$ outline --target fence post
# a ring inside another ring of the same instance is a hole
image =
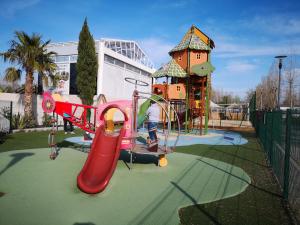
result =
[[[271,111],[270,114],[271,117],[269,126],[269,130],[271,131],[269,135],[270,135],[269,138],[269,145],[268,143],[269,153],[270,163],[272,167],[274,166],[273,163],[273,121],[274,111]]]
[[[289,182],[290,164],[290,145],[291,127],[291,118],[292,114],[290,109],[288,109],[286,113],[286,129],[285,146],[285,150],[284,169],[284,180],[283,193],[284,199],[288,200],[289,190]]]
[[[9,125],[9,133],[12,133],[12,121],[13,113],[12,115],[13,111],[12,113],[13,109],[13,103],[11,100],[10,105],[10,110]]]
[[[267,137],[268,133],[268,113],[266,110],[264,113],[264,148],[267,153],[269,161],[270,159],[270,153],[268,147],[268,135]]]

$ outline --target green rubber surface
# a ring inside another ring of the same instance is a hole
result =
[[[236,195],[244,191],[250,182],[250,178],[242,169],[219,161],[197,156],[179,153],[168,154],[168,166],[163,168],[154,165],[156,159],[151,156],[143,156],[135,160],[140,162],[133,165],[133,169],[129,171],[124,161],[119,160],[117,168],[108,186],[104,192],[96,195],[88,195],[79,191],[76,185],[76,178],[88,154],[71,149],[64,148],[54,162],[49,159],[49,149],[39,149],[4,152],[0,154],[0,192],[5,193],[0,199],[0,224],[19,225],[42,225],[108,224],[147,224],[151,225],[166,224],[179,224],[178,209],[184,206],[214,201]]]

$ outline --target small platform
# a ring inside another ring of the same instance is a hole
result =
[[[140,154],[157,155],[168,154],[173,152],[173,151],[170,147],[166,147],[166,149],[164,146],[158,145],[158,147],[157,151],[154,152],[150,151],[149,150],[148,145],[144,144],[136,144],[133,150],[131,151],[134,153]]]

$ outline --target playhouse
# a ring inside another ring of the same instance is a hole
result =
[[[182,125],[184,125],[186,133],[187,132],[194,129],[199,129],[200,136],[203,132],[203,128],[204,126],[204,134],[207,134],[211,81],[211,74],[214,70],[214,67],[212,66],[210,57],[211,51],[215,46],[213,41],[197,27],[193,25],[184,36],[178,45],[173,48],[169,53],[172,58],[169,62],[157,70],[152,76],[155,79],[165,77],[167,81],[162,84],[156,84],[152,85],[152,91],[157,94],[160,94],[170,102],[176,110]],[[203,116],[205,118],[205,122],[203,127]],[[169,78],[171,78],[169,83]]]

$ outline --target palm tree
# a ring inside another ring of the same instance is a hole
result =
[[[15,31],[15,39],[10,41],[10,48],[6,52],[0,53],[0,57],[1,55],[6,63],[6,61],[19,65],[26,73],[25,81],[25,85],[24,104],[25,102],[24,111],[25,117],[32,118],[33,114],[32,95],[33,97],[33,87],[34,73],[37,72],[43,74],[46,72],[51,72],[55,67],[55,65],[52,57],[57,53],[53,52],[47,52],[46,48],[50,41],[43,42],[40,35],[34,33],[30,36],[22,31]]]
[[[19,69],[14,68],[16,67],[8,67],[5,71],[4,80],[12,84],[13,89],[15,90],[15,82],[19,80],[20,80],[22,71]]]

